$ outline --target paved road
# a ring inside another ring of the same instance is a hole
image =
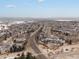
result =
[[[33,33],[32,33],[30,38],[31,38],[29,43],[30,43],[31,48],[33,49],[36,54],[40,54],[37,56],[37,59],[49,59],[43,54],[42,53],[38,47],[35,39],[40,30],[42,30],[42,26],[41,26],[37,29],[39,30],[37,30]]]

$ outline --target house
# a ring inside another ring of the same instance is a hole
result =
[[[0,54],[4,54],[10,51],[10,49],[13,44],[5,43],[1,43],[0,46]]]
[[[57,44],[64,44],[65,42],[65,40],[59,38],[59,37],[51,35],[53,36],[49,38],[44,38],[40,40],[43,42],[49,42]]]

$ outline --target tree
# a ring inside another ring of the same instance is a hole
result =
[[[32,56],[32,54],[28,52],[27,55],[23,55],[25,54],[23,52],[20,57],[16,58],[15,56],[15,59],[36,59],[36,57],[34,56]]]
[[[36,57],[34,56],[32,56],[32,54],[28,52],[26,56],[26,59],[36,59]]]
[[[27,59],[32,59],[32,54],[28,52],[26,58]]]
[[[19,59],[26,59],[26,58],[24,54],[25,53],[22,53]]]

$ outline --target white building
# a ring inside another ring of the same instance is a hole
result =
[[[0,30],[4,30],[9,28],[8,27],[7,24],[4,24],[0,23]]]

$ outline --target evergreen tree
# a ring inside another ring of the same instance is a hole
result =
[[[32,59],[32,54],[28,52],[26,58],[27,59]]]
[[[13,59],[36,59],[36,57],[34,56],[32,56],[32,54],[28,52],[26,56],[25,56],[23,52],[22,55],[20,57],[16,58]]]

